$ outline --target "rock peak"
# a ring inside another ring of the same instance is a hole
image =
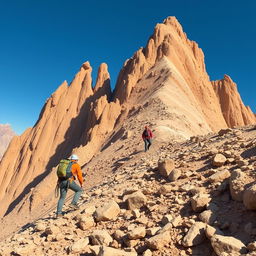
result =
[[[90,65],[89,61],[87,61],[83,63],[81,69],[87,70],[92,69],[91,65]]]
[[[106,63],[102,63],[99,67],[98,72],[96,83],[94,90],[94,92],[98,92],[100,91],[101,96],[106,95],[109,100],[111,95],[110,82],[110,76],[108,71],[108,67]]]
[[[229,82],[229,83],[233,83],[233,81],[229,75],[225,74],[224,77],[224,79],[222,80]]]
[[[171,16],[167,17],[166,19],[164,19],[163,23],[166,25],[177,25],[181,26],[181,25],[175,16]]]

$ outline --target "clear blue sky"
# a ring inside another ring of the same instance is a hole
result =
[[[205,55],[206,68],[211,80],[222,79],[224,74],[228,74],[238,85],[239,91],[245,104],[251,106],[252,110],[256,112],[255,92],[256,80],[255,72],[256,68],[256,21],[255,17],[256,1],[252,0],[234,1],[178,0],[174,1],[170,0],[155,1],[149,0],[112,1],[62,0],[16,0],[8,1],[0,0],[0,84],[1,88],[0,99],[0,124],[9,123],[17,134],[22,133],[25,129],[34,125],[46,100],[64,80],[70,82],[82,63],[88,60],[92,64],[94,82],[99,64],[105,61],[108,65],[111,78],[112,88],[115,84],[116,78],[125,60],[131,57],[135,51],[146,44],[149,37],[153,32],[156,23],[161,23],[167,16],[176,16],[190,39],[196,41],[203,50]]]

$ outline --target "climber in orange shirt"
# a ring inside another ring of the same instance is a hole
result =
[[[70,158],[71,162],[70,161],[71,167],[71,172],[69,176],[69,178],[65,177],[59,177],[58,180],[58,186],[60,190],[60,197],[57,206],[57,217],[59,217],[63,215],[62,210],[67,193],[68,189],[72,189],[75,193],[73,199],[71,203],[71,208],[74,209],[79,209],[77,203],[83,191],[82,188],[83,182],[83,178],[81,168],[79,164],[77,163],[78,159],[78,156],[73,154]],[[76,177],[77,177],[80,184],[80,187],[75,181]]]

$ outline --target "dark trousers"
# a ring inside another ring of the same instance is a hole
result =
[[[152,144],[151,139],[149,138],[145,139],[144,138],[145,148],[145,153],[148,149],[149,151],[149,148]]]
[[[68,189],[70,189],[74,191],[75,193],[72,201],[71,204],[76,205],[82,193],[82,188],[73,181],[70,182],[66,180],[61,182],[60,181],[59,187],[60,185],[60,197],[57,206],[57,214],[61,214],[62,212],[63,205],[67,194]]]

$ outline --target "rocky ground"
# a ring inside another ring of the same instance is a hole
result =
[[[75,211],[68,211],[68,200],[65,207],[66,214],[61,218],[56,219],[54,210],[48,215],[24,227],[1,242],[0,247],[0,255],[67,255],[128,256],[139,255],[148,256],[152,255],[173,256],[196,255],[194,256],[256,255],[256,192],[255,172],[256,166],[256,127],[248,127],[223,130],[216,134],[209,134],[205,136],[192,137],[187,141],[179,143],[155,143],[149,151],[145,153],[141,150],[142,146],[138,142],[133,144],[135,151],[131,152],[125,151],[127,155],[118,155],[119,145],[115,143],[116,153],[104,158],[95,158],[85,167],[90,169],[90,179],[95,169],[100,170],[104,173],[100,182],[84,193],[80,201],[80,209]],[[126,132],[121,147],[126,147],[124,141],[133,135]],[[111,164],[111,172],[105,172],[104,167],[109,170]]]

